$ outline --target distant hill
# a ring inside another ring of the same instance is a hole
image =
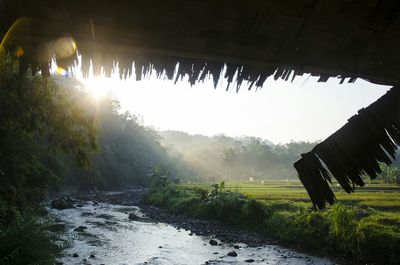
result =
[[[299,158],[301,153],[309,151],[317,143],[303,142],[294,142],[283,145],[275,145],[270,141],[255,137],[230,137],[223,135],[219,135],[211,137],[200,135],[191,135],[187,133],[179,131],[162,131],[157,133],[161,136],[160,143],[170,151],[180,155],[187,164],[204,179],[209,180],[218,180],[222,179],[243,180],[255,179],[256,180],[279,179],[290,179],[298,177],[297,176],[292,164]]]

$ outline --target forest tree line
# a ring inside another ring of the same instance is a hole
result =
[[[158,133],[160,134],[162,143],[169,151],[182,159],[195,174],[193,180],[219,181],[223,179],[227,180],[246,181],[252,180],[256,181],[293,179],[297,178],[297,174],[293,167],[293,163],[299,158],[301,154],[311,150],[317,142],[292,142],[285,144],[274,144],[270,141],[255,137],[231,137],[224,135],[219,135],[211,137],[200,135],[191,135],[183,132],[175,131],[163,131]]]

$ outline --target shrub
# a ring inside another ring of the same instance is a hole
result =
[[[385,225],[382,225],[375,222],[367,219],[360,222],[360,228],[365,236],[365,240],[362,241],[360,245],[362,254],[365,259],[375,260],[378,259],[381,263],[388,264],[396,264],[399,262],[400,254],[400,233],[396,231],[396,228]]]
[[[245,201],[236,193],[226,192],[222,192],[217,195],[209,200],[208,205],[207,203],[208,218],[217,219],[217,220],[231,224],[238,224],[242,221],[241,210]]]
[[[206,200],[207,198],[208,193],[209,193],[207,189],[203,188],[195,187],[193,190],[193,192],[199,196],[201,200]]]
[[[67,241],[59,235],[49,231],[48,227],[52,224],[49,219],[42,217],[37,217],[28,213],[26,213],[15,219],[14,224],[2,225],[0,227],[0,264],[3,265],[36,264],[47,265],[54,264],[55,259],[60,253],[63,248],[66,247]]]
[[[248,199],[250,200],[246,200],[246,202],[243,208],[243,216],[244,222],[250,225],[257,225],[261,224],[268,218],[270,213],[269,212],[266,207],[266,206],[254,199]]]

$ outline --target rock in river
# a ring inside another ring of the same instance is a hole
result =
[[[140,218],[133,212],[128,214],[130,215],[128,216],[129,220],[137,220]]]
[[[56,209],[61,210],[69,208],[73,208],[74,207],[74,203],[72,199],[69,197],[63,197],[65,198],[60,198],[56,199],[51,202],[51,207]]]
[[[214,246],[218,245],[218,242],[216,240],[212,239],[210,239],[209,244]]]
[[[85,226],[80,226],[76,228],[73,230],[77,232],[82,232],[86,230],[88,228]]]
[[[227,254],[227,255],[231,257],[237,257],[237,252],[236,251],[232,251]]]

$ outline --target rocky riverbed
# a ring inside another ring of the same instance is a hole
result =
[[[335,263],[329,259],[311,256],[278,246],[271,239],[260,236],[250,231],[239,231],[233,227],[225,226],[215,222],[202,221],[179,215],[175,215],[163,210],[143,204],[141,200],[145,191],[140,190],[121,193],[96,193],[74,196],[65,198],[71,207],[62,207],[62,209],[50,208],[50,213],[58,222],[54,229],[64,230],[71,243],[59,260],[59,264],[206,264],[315,264],[319,265]]]

